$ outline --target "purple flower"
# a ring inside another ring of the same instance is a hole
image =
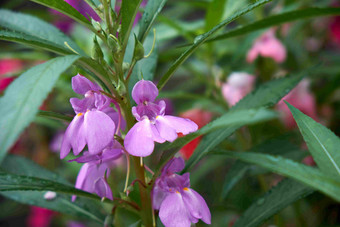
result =
[[[167,227],[179,226],[184,227],[190,227],[191,223],[197,223],[199,219],[210,225],[211,223],[211,216],[210,211],[204,199],[197,192],[190,188],[190,184],[189,173],[187,173],[180,175],[173,173],[183,170],[184,166],[184,160],[181,158],[172,158],[163,169],[160,177],[156,181],[152,192],[153,208],[159,210],[159,216],[163,224]]]
[[[132,97],[138,106],[132,107],[132,112],[138,122],[133,126],[127,134],[124,141],[124,145],[126,149],[131,155],[143,157],[150,155],[153,151],[154,147],[154,142],[163,143],[166,141],[173,142],[178,137],[177,133],[188,134],[197,130],[198,126],[193,122],[191,120],[173,116],[165,115],[166,103],[162,100],[158,102],[155,100],[158,95],[158,88],[150,81],[140,80],[134,87],[132,93]]]
[[[109,145],[113,140],[115,132],[115,127],[119,121],[119,114],[110,107],[112,100],[100,93],[100,88],[97,84],[93,83],[84,77],[78,74],[78,75],[72,78],[72,87],[75,92],[84,96],[85,98],[81,99],[75,98],[71,98],[70,101],[76,115],[66,130],[62,143],[60,156],[62,159],[66,157],[72,148],[74,155],[78,155],[84,148],[87,143],[89,153],[94,155],[99,153]]]
[[[88,152],[84,152],[82,156],[70,161],[75,161],[79,163],[85,163],[80,170],[76,181],[75,188],[83,190],[91,193],[95,193],[99,196],[108,198],[112,200],[112,192],[108,184],[106,179],[110,174],[110,170],[114,165],[114,160],[120,158],[122,154],[122,146],[117,142],[115,141],[106,148],[101,152],[99,154],[93,155]],[[73,195],[72,199],[73,201],[77,198]]]

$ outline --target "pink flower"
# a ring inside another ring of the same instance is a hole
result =
[[[55,213],[56,212],[51,211],[51,210],[39,207],[33,206],[31,206],[30,209],[30,213],[27,220],[27,226],[30,227],[46,227],[50,226],[50,223],[52,218]]]
[[[255,76],[242,72],[233,72],[228,78],[226,83],[222,85],[222,93],[226,101],[228,102],[229,106],[233,106],[253,89],[253,87],[255,80]]]
[[[309,116],[315,120],[319,120],[318,119],[316,111],[316,102],[314,96],[309,90],[309,80],[305,79],[304,79],[288,94],[277,104],[276,108],[281,114],[282,119],[285,124],[287,128],[292,128],[296,126],[295,120],[294,119],[286,104],[282,101],[284,100],[288,102],[300,110],[304,113]]]
[[[246,61],[250,63],[252,62],[259,56],[266,57],[274,59],[277,63],[280,63],[284,61],[286,57],[286,50],[282,43],[275,37],[275,31],[274,29],[270,29],[262,35],[257,39],[255,41],[252,47],[248,52]]]
[[[22,62],[20,60],[16,59],[1,59],[0,62],[0,77],[6,74],[10,73],[14,73],[20,71],[22,68]]]
[[[334,43],[336,45],[340,48],[340,16],[336,16],[338,17],[334,17],[330,25],[330,33],[331,39]]]

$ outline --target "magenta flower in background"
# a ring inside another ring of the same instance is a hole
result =
[[[255,41],[251,49],[248,51],[246,60],[250,63],[254,61],[259,56],[270,58],[274,59],[277,63],[279,63],[283,62],[286,58],[286,50],[282,43],[275,36],[275,31],[274,29],[270,29],[262,35],[257,39]]]
[[[115,129],[116,125],[119,125],[119,114],[114,111],[110,106],[112,100],[100,93],[100,88],[97,84],[93,83],[84,77],[78,74],[78,75],[72,78],[72,87],[75,92],[79,94],[84,95],[84,99],[71,98],[70,101],[75,112],[77,114],[68,127],[65,133],[62,143],[60,156],[62,159],[66,157],[72,148],[74,155],[78,155],[84,148],[87,143],[88,149],[90,154],[98,154],[112,142],[114,138]]]
[[[177,133],[188,134],[197,130],[198,128],[197,124],[188,119],[166,115],[165,114],[166,103],[162,100],[158,102],[155,100],[158,95],[158,90],[154,83],[150,81],[141,80],[135,84],[132,93],[132,97],[137,104],[138,105],[132,108],[132,112],[138,122],[132,127],[125,137],[124,144],[126,150],[132,155],[142,157],[148,156],[153,152],[154,146],[154,142],[163,143],[166,141],[173,142],[178,137]]]
[[[118,142],[114,141],[106,148],[99,154],[93,155],[88,152],[84,152],[83,155],[77,158],[69,161],[75,161],[79,163],[85,163],[80,170],[78,174],[75,186],[77,188],[91,193],[95,193],[101,197],[105,197],[112,200],[112,192],[108,184],[106,179],[110,174],[110,170],[114,167],[115,163],[114,161],[121,157],[123,152],[121,145]],[[72,201],[76,200],[76,196],[72,196]]]
[[[252,90],[254,85],[255,80],[255,76],[249,74],[244,72],[233,72],[235,73],[231,73],[227,79],[227,82],[222,85],[222,93],[226,101],[228,102],[229,106],[233,106]]]
[[[56,213],[56,212],[53,211],[48,209],[34,206],[30,206],[30,212],[28,217],[26,221],[27,221],[27,227],[49,227],[50,225],[51,220]]]
[[[190,227],[192,223],[197,223],[199,219],[210,225],[211,223],[211,213],[205,201],[202,196],[192,189],[190,187],[189,172],[182,175],[175,174],[175,172],[181,172],[185,165],[183,158],[172,158],[165,166],[162,170],[161,176],[157,178],[152,192],[153,208],[159,210],[159,216],[163,224],[167,227]]]
[[[282,101],[286,101],[300,110],[304,113],[312,118],[318,122],[318,118],[316,110],[316,103],[314,95],[309,91],[309,84],[310,84],[309,80],[305,79],[304,79],[292,90],[277,104],[276,108],[281,114],[281,118],[285,124],[286,128],[292,128],[296,126],[295,120],[294,119],[289,109],[285,103]]]

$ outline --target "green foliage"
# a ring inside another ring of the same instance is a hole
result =
[[[256,200],[243,214],[235,223],[233,226],[236,227],[256,227],[261,225],[262,223],[275,214],[292,203],[312,193],[313,189],[295,181],[290,179],[287,179],[280,182],[262,197]]]
[[[74,50],[79,54],[84,55],[84,52],[68,37],[53,26],[37,18],[32,16],[19,13],[12,12],[7,10],[1,9],[0,12],[0,27],[7,29],[4,31],[0,31],[0,38],[5,40],[14,41],[41,48],[45,49],[61,54],[75,54],[65,44],[65,42]]]
[[[324,174],[329,174],[339,179],[340,179],[340,154],[339,150],[340,146],[340,139],[331,131],[324,126],[316,122],[311,118],[307,116],[291,105],[286,102],[296,121],[302,134],[313,157],[318,166]]]
[[[5,157],[6,152],[16,140],[20,134],[30,123],[34,118],[37,113],[39,108],[49,93],[52,89],[60,74],[73,64],[80,56],[70,55],[68,56],[55,58],[45,63],[35,66],[24,73],[11,84],[6,91],[3,97],[0,98],[0,104],[2,107],[0,110],[1,117],[0,122],[2,129],[0,132],[0,162]]]
[[[11,184],[21,190],[13,191],[14,187],[9,191],[2,191],[9,187],[2,184],[1,195],[22,203],[43,207],[69,215],[96,221],[97,222],[101,222],[104,220],[104,216],[102,212],[100,203],[96,203],[93,199],[78,197],[75,202],[71,202],[71,196],[63,193],[57,193],[56,199],[50,200],[44,199],[44,195],[48,189],[43,187],[40,191],[22,191],[20,188],[21,183],[19,181],[19,185],[13,185],[15,179],[20,175],[24,175],[28,177],[33,177],[41,179],[49,180],[53,179],[52,187],[54,183],[65,185],[64,186],[68,189],[74,190],[70,184],[64,179],[58,175],[48,170],[41,167],[33,162],[22,157],[12,155],[8,155],[1,165],[1,168],[12,174],[8,174],[9,179],[5,179],[6,182]]]

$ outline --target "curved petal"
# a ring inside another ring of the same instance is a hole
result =
[[[86,92],[90,90],[97,91],[101,90],[99,86],[96,84],[92,82],[85,77],[79,74],[75,75],[77,76],[72,77],[72,88],[76,93],[80,94],[85,95]]]
[[[109,198],[107,199],[113,200],[112,193],[112,192],[108,184],[102,176],[101,178],[97,179],[94,183],[94,187],[95,193],[99,196],[103,198],[104,197]]]
[[[73,154],[77,155],[82,151],[86,144],[84,132],[83,130],[84,118],[83,113],[82,115],[81,113],[76,115],[68,127],[64,135],[61,147],[60,156],[61,159],[65,158],[68,154],[69,153],[71,148],[73,149]]]
[[[93,110],[94,111],[89,111],[85,113],[84,128],[86,140],[90,154],[97,154],[102,151],[106,147],[107,147],[114,137],[115,125],[111,118],[107,115],[101,111]]]
[[[88,109],[92,109],[93,107],[94,99],[92,98],[85,98],[81,99],[75,98],[71,98],[70,101],[71,105],[75,112],[76,113],[85,113]]]
[[[158,90],[155,84],[151,81],[143,80],[138,81],[133,88],[132,93],[132,97],[134,101],[138,104],[142,103],[145,101],[149,102],[153,102],[158,95]]]
[[[184,203],[181,195],[178,191],[174,193],[169,193],[161,204],[159,212],[159,216],[163,224],[167,227],[190,227],[191,223],[190,218],[191,220],[190,215],[187,210]]]
[[[164,115],[166,116],[163,116],[176,131],[177,133],[181,133],[185,135],[195,131],[197,131],[198,127],[197,124],[192,121],[188,119],[177,117],[168,115]]]
[[[138,122],[130,129],[125,138],[124,143],[125,148],[130,154],[135,156],[144,157],[148,156],[153,152],[154,146],[154,140],[152,136],[151,123],[148,119],[144,119],[143,121]]]
[[[211,214],[209,209],[205,201],[202,196],[192,189],[188,188],[184,188],[182,194],[184,202],[191,215],[195,218],[200,219],[206,223],[211,225]]]
[[[170,142],[173,142],[178,136],[175,129],[171,124],[168,119],[162,116],[157,116],[155,121],[155,125],[161,137]]]
[[[83,187],[88,174],[89,166],[91,166],[87,163],[85,163],[81,168],[78,174],[76,181],[75,188],[80,189],[84,189]],[[76,198],[76,196],[72,196],[72,201],[74,202]]]
[[[180,157],[175,158],[171,159],[163,168],[162,173],[171,174],[173,173],[182,171],[184,169],[185,165],[184,159]]]

